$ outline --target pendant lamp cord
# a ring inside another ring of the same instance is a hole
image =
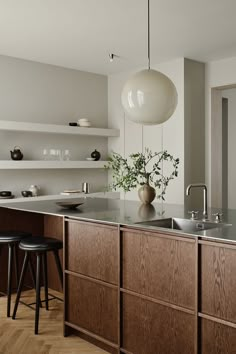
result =
[[[150,0],[148,0],[148,70],[150,70]]]

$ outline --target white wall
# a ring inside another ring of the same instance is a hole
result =
[[[206,64],[205,88],[206,94],[205,100],[206,106],[206,160],[205,164],[206,168],[206,180],[209,187],[210,196],[209,201],[211,201],[211,89],[215,87],[219,87],[232,85],[236,85],[236,57],[230,58],[222,60],[210,62]]]
[[[107,76],[100,75],[48,65],[4,56],[0,56],[0,120],[24,121],[67,125],[70,121],[75,121],[80,117],[87,117],[91,121],[93,126],[100,127],[107,127]],[[71,160],[84,160],[95,148],[101,152],[103,160],[107,158],[107,139],[103,138],[83,137],[29,133],[0,132],[0,160],[10,159],[9,151],[16,145],[21,146],[25,159],[42,159],[43,148],[67,148],[71,150]],[[27,189],[30,184],[39,184],[42,188],[42,193],[57,193],[66,188],[78,188],[84,180],[91,183],[93,192],[104,188],[107,183],[107,172],[99,170],[69,170],[13,171],[4,171],[0,169],[0,190],[11,190],[17,195],[23,190]]]
[[[169,184],[165,198],[167,203],[171,203],[184,204],[184,58],[174,60],[158,65],[152,65],[152,67],[166,74],[175,84],[178,94],[178,105],[176,110],[172,117],[166,122],[159,126],[143,126],[143,140],[142,137],[142,126],[134,123],[125,118],[120,99],[122,88],[125,82],[132,73],[128,72],[120,74],[112,75],[108,77],[108,122],[109,126],[120,129],[120,139],[109,140],[109,151],[116,151],[127,157],[130,153],[142,151],[142,145],[149,148],[154,151],[160,151],[165,149],[176,157],[180,158],[179,176]],[[137,191],[132,191],[126,195],[126,199],[131,199],[138,200]]]
[[[228,100],[228,208],[232,209],[236,209],[236,190],[235,186],[236,172],[235,154],[236,148],[236,141],[235,137],[236,127],[236,89],[235,88],[222,91],[222,97],[227,98]]]

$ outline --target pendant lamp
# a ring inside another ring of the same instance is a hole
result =
[[[145,125],[155,125],[160,124],[168,120],[174,112],[177,106],[178,98],[177,92],[174,84],[168,77],[160,72],[150,68],[150,5],[148,0],[148,69],[143,70],[131,76],[125,84],[123,88],[121,97],[122,105],[129,120]]]

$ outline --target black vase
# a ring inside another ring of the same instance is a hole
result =
[[[100,151],[99,153],[96,149],[91,153],[91,157],[95,159],[95,161],[98,161],[99,160],[101,156]]]

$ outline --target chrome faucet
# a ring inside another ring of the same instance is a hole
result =
[[[195,183],[197,184],[189,184],[186,189],[186,195],[188,196],[190,195],[190,191],[192,188],[199,187],[203,188],[203,217],[203,221],[206,221],[208,219],[207,204],[207,186],[205,184],[199,183]]]

